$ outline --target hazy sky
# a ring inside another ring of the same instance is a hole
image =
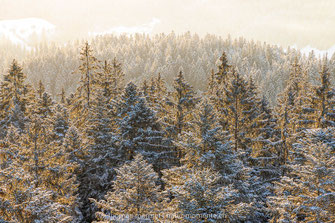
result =
[[[96,33],[110,30],[115,31],[125,30],[157,33],[174,31],[178,33],[189,31],[203,35],[208,33],[226,36],[229,32],[233,37],[242,36],[251,39],[263,41],[284,46],[297,44],[300,48],[308,45],[321,49],[326,49],[335,45],[335,0],[0,0],[0,20],[15,19],[33,17],[45,19],[54,24],[63,37],[70,38],[79,37],[90,32]]]

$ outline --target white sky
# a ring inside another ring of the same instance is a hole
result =
[[[208,33],[225,36],[229,33],[234,37],[243,36],[248,39],[253,39],[284,46],[293,45],[300,47],[310,47],[325,50],[335,45],[335,0],[93,0],[0,0],[0,20],[27,18],[35,17],[44,19],[56,26],[60,38],[65,39],[79,38],[90,33],[98,33],[127,31],[132,32],[138,30],[149,33],[171,32],[182,33],[188,31],[195,32],[201,35]]]

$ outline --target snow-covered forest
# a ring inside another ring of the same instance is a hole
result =
[[[180,35],[173,33],[150,36],[142,34],[116,36],[112,35],[104,35],[93,38],[90,42],[96,58],[101,61],[116,59],[122,64],[122,68],[125,74],[125,80],[140,84],[146,79],[150,78],[160,73],[171,89],[174,78],[179,71],[183,71],[186,80],[193,86],[195,91],[206,91],[209,78],[212,71],[216,72],[217,67],[220,63],[219,59],[224,51],[230,64],[234,65],[238,72],[243,76],[247,77],[252,76],[258,86],[259,91],[268,99],[271,105],[275,105],[277,101],[277,95],[285,88],[289,75],[291,65],[297,57],[302,69],[307,70],[312,83],[316,84],[320,82],[318,73],[321,62],[320,58],[313,53],[306,55],[293,48],[284,49],[278,46],[254,41],[249,41],[243,38],[234,39],[230,37],[224,38],[213,35],[208,35],[201,38],[196,34],[188,33]],[[9,65],[13,59],[20,61],[30,83],[36,88],[41,79],[53,99],[59,100],[58,95],[63,87],[67,95],[73,93],[77,87],[81,76],[77,71],[79,64],[78,56],[81,48],[85,41],[78,40],[64,44],[50,43],[45,40],[28,50],[7,41],[0,42],[0,59],[0,76],[7,72]],[[335,53],[333,57],[329,57],[328,66],[331,73],[335,71]]]
[[[6,43],[6,51],[0,51],[2,78],[0,84],[0,223],[99,222],[335,222],[335,93],[334,80],[335,56],[319,58],[312,53],[305,55],[294,49],[285,49],[263,43],[208,35],[203,38],[189,33],[178,35],[173,34],[118,36],[108,35],[96,37],[89,42],[77,41],[63,45],[52,43],[41,43],[36,49],[28,50]]]

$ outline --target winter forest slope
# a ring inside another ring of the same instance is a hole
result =
[[[283,49],[277,46],[247,40],[243,38],[235,39],[228,38],[224,39],[214,35],[208,35],[202,38],[194,34],[186,33],[182,35],[171,33],[152,36],[137,34],[130,36],[123,35],[119,36],[107,35],[95,37],[91,42],[93,49],[98,60],[111,60],[115,57],[121,62],[127,79],[140,83],[146,78],[151,77],[160,73],[170,86],[174,77],[181,69],[184,73],[186,79],[196,89],[203,91],[206,89],[207,81],[212,69],[216,72],[218,59],[224,50],[230,63],[234,65],[243,76],[252,76],[259,87],[261,93],[266,96],[273,106],[276,102],[276,97],[286,84],[289,74],[289,67],[296,56],[304,69],[308,70],[310,80],[314,83],[318,83],[318,69],[320,62],[316,55],[311,54],[307,56],[294,49]],[[11,45],[7,43],[1,46],[4,50],[0,52],[1,59],[0,67],[4,74],[12,59],[16,58],[22,61],[24,70],[27,74],[29,80],[36,86],[41,79],[54,98],[60,93],[62,86],[67,94],[74,92],[80,77],[76,71],[78,64],[78,50],[84,41],[75,41],[64,45],[45,42],[39,45],[33,50],[28,51]],[[335,58],[331,58],[329,66],[331,71],[335,68]]]
[[[317,59],[312,54],[306,57],[293,50],[285,51],[277,47],[247,41],[243,39],[233,40],[210,36],[202,39],[188,33],[181,36],[169,35],[121,37],[109,36],[98,37],[89,42],[75,42],[64,46],[44,43],[35,50],[28,51],[18,48],[17,56],[23,63],[14,60],[4,63],[3,77],[0,83],[0,222],[38,223],[145,222],[226,222],[230,223],[287,222],[335,222],[335,89],[331,79],[334,75],[334,58]],[[271,100],[273,106],[269,105],[267,97]]]

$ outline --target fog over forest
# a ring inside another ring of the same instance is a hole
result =
[[[274,1],[262,0],[186,0],[182,1],[174,0],[167,1],[161,0],[114,0],[110,1],[102,0],[47,0],[2,0],[0,10],[0,20],[18,19],[34,17],[44,19],[56,26],[58,33],[57,39],[66,40],[77,38],[82,38],[89,33],[99,33],[118,27],[140,27],[154,22],[154,27],[150,32],[154,34],[163,32],[168,33],[172,31],[179,33],[190,31],[199,35],[214,34],[225,37],[229,34],[233,37],[242,36],[249,39],[264,41],[270,44],[278,44],[284,47],[295,45],[300,48],[308,46],[322,50],[328,49],[335,45],[334,41],[335,37],[335,13],[335,2],[331,0],[278,0]]]

